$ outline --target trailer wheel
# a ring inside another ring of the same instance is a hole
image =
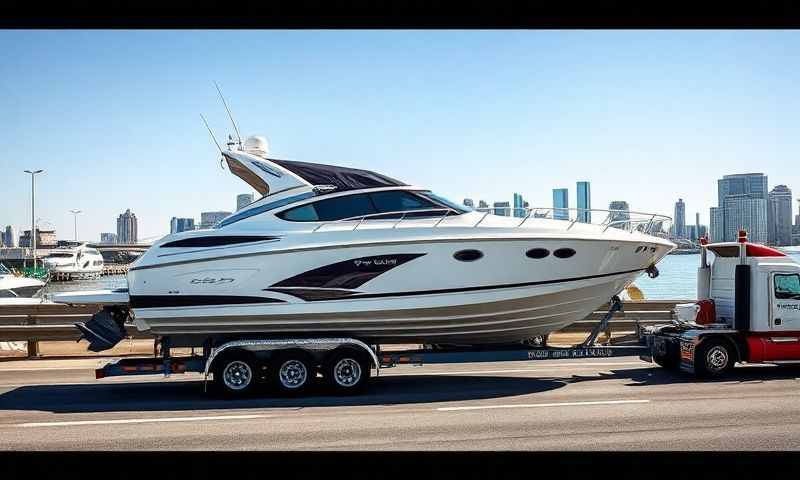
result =
[[[333,351],[325,361],[323,365],[323,376],[329,389],[338,394],[353,394],[362,391],[368,382],[371,372],[371,362],[367,355],[354,349],[348,348],[342,348]]]
[[[244,351],[232,351],[215,360],[212,369],[214,380],[214,385],[217,391],[228,397],[237,398],[245,397],[252,394],[256,388],[258,381],[259,366],[255,356]]]
[[[736,361],[736,355],[729,342],[719,339],[708,339],[700,344],[695,351],[695,372],[698,377],[705,378],[718,378],[729,372],[733,368]]]
[[[277,352],[270,362],[267,371],[269,383],[277,389],[279,393],[292,396],[303,394],[310,388],[316,376],[316,370],[314,364],[310,355],[301,350],[288,350]]]

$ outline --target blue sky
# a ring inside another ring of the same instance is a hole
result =
[[[212,82],[220,82],[243,134],[266,135],[275,157],[372,169],[461,201],[464,197],[507,202],[518,191],[535,206],[552,206],[552,188],[569,187],[570,206],[575,206],[575,181],[590,180],[593,208],[607,208],[611,200],[627,200],[633,210],[671,214],[678,196],[685,200],[690,223],[698,210],[707,224],[709,207],[716,204],[716,179],[725,174],[759,171],[769,175],[769,186],[785,183],[800,197],[799,142],[800,32],[786,31],[184,31],[1,31],[0,46],[6,54],[0,65],[0,140],[5,146],[0,224],[24,228],[30,224],[30,180],[24,169],[41,168],[47,172],[37,177],[37,216],[63,238],[72,238],[72,209],[80,209],[79,238],[98,241],[100,232],[115,231],[116,217],[128,207],[139,217],[140,239],[167,234],[171,216],[199,217],[202,210],[234,210],[236,194],[252,190],[219,165],[219,157],[198,115],[204,113],[218,137],[232,132]]]

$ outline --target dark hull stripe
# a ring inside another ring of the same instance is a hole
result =
[[[646,269],[636,269],[611,273],[569,278],[512,284],[467,287],[446,289],[397,292],[366,294],[355,294],[344,297],[349,300],[353,299],[376,298],[408,296],[466,292],[487,290],[513,288],[570,282],[640,272]],[[341,293],[337,293],[326,298],[319,296],[315,298],[304,298],[308,301],[317,301],[334,300],[343,298]],[[263,289],[266,291],[276,291],[281,293],[295,294],[277,289]]]
[[[134,295],[130,297],[130,304],[131,308],[153,308],[176,307],[199,306],[241,304],[274,303],[286,303],[282,300],[273,298],[261,297],[243,296],[206,295]]]
[[[223,236],[215,235],[217,236],[197,237],[193,237],[169,242],[160,246],[159,248],[176,248],[199,247],[212,247],[228,245],[250,243],[268,240],[275,240],[279,237],[269,236],[251,236],[235,235]]]
[[[566,240],[580,242],[606,242],[610,241],[638,245],[645,242],[641,240],[603,239],[588,239],[569,237],[551,237],[545,238],[534,237],[530,238],[461,238],[420,240],[380,241],[350,244],[337,244],[315,247],[301,247],[259,252],[254,252],[228,255],[210,258],[195,259],[131,267],[129,271],[152,269],[191,263],[221,261],[231,259],[256,256],[271,255],[299,252],[349,248],[360,248],[378,246],[390,246],[414,244],[454,243],[471,242],[507,242],[511,241],[528,242],[536,242],[556,240]]]

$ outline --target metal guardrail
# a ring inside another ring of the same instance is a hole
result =
[[[80,333],[74,326],[75,322],[88,321],[92,315],[101,309],[96,306],[74,306],[62,304],[43,303],[30,305],[0,305],[0,341],[28,341],[28,358],[40,357],[38,341],[77,341],[80,337]],[[677,303],[687,303],[691,300],[646,300],[642,301],[625,301],[624,311],[615,313],[609,323],[605,333],[610,337],[612,331],[623,332],[637,332],[640,327],[664,323],[668,323],[673,316],[674,308]],[[559,333],[577,333],[588,332],[601,321],[608,309],[608,305],[604,305],[585,319],[576,322],[559,331]],[[127,332],[130,339],[154,339],[152,335],[138,331],[133,327],[129,327]]]

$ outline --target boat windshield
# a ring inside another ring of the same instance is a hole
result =
[[[450,208],[460,213],[465,213],[471,210],[467,207],[456,203],[443,197],[428,191],[425,192],[419,192],[420,195],[424,196],[433,202],[438,203]]]

